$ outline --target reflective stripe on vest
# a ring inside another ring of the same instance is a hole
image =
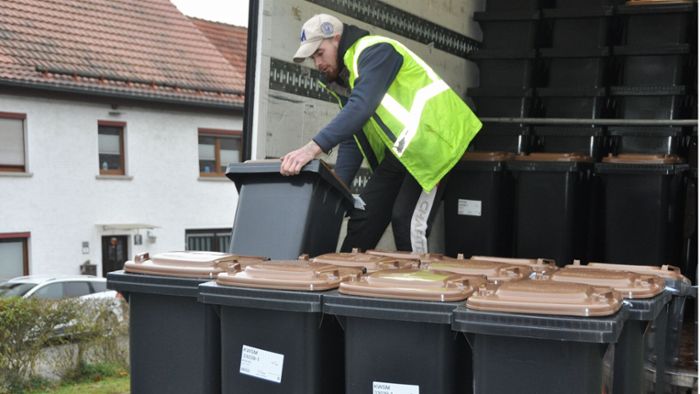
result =
[[[402,156],[404,152],[415,136],[418,128],[423,110],[427,102],[432,98],[449,89],[449,87],[425,62],[402,44],[398,42],[394,42],[394,44],[401,47],[426,73],[432,82],[417,91],[412,101],[410,111],[404,107],[387,92],[383,98],[380,105],[388,112],[403,124],[404,128],[394,140],[393,149],[398,156]],[[356,76],[355,78],[359,78],[358,59],[363,50],[370,46],[380,43],[388,42],[388,40],[382,37],[373,37],[368,39],[361,41],[355,51],[353,61],[353,65]]]

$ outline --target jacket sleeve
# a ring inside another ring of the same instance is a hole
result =
[[[380,43],[369,47],[362,52],[358,60],[358,71],[359,75],[344,107],[313,139],[325,153],[343,141],[351,140],[354,133],[359,131],[375,111],[402,66],[403,58],[390,44]]]
[[[336,175],[349,187],[351,187],[352,182],[363,160],[363,156],[353,138],[340,142],[338,149],[338,156],[336,161],[335,170]]]

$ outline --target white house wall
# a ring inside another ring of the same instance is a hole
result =
[[[29,273],[34,274],[79,273],[79,265],[87,260],[96,265],[101,275],[101,236],[106,235],[130,235],[128,257],[143,251],[154,252],[185,249],[185,229],[231,228],[238,196],[233,183],[225,179],[213,180],[200,180],[198,166],[198,128],[242,130],[241,114],[212,114],[193,111],[180,112],[132,107],[118,107],[119,116],[110,116],[109,112],[114,110],[105,104],[4,95],[0,95],[0,112],[26,113],[27,157],[28,176],[0,173],[0,233],[30,232],[29,251]],[[127,179],[99,177],[97,120],[125,121],[125,155]],[[145,229],[137,230],[143,237],[143,245],[133,246],[135,230],[105,231],[99,224],[130,224],[135,223],[159,226],[150,232],[156,236],[155,242],[149,242]],[[89,241],[89,254],[83,254],[82,244]]]

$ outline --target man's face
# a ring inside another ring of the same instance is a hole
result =
[[[338,76],[339,70],[337,58],[338,44],[341,36],[337,35],[332,38],[324,39],[319,47],[311,57],[317,70],[324,74],[327,81],[331,82],[336,80]]]

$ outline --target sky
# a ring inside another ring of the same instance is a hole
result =
[[[248,0],[171,0],[172,3],[185,15],[213,21],[225,23],[240,26],[247,26],[248,18]]]

